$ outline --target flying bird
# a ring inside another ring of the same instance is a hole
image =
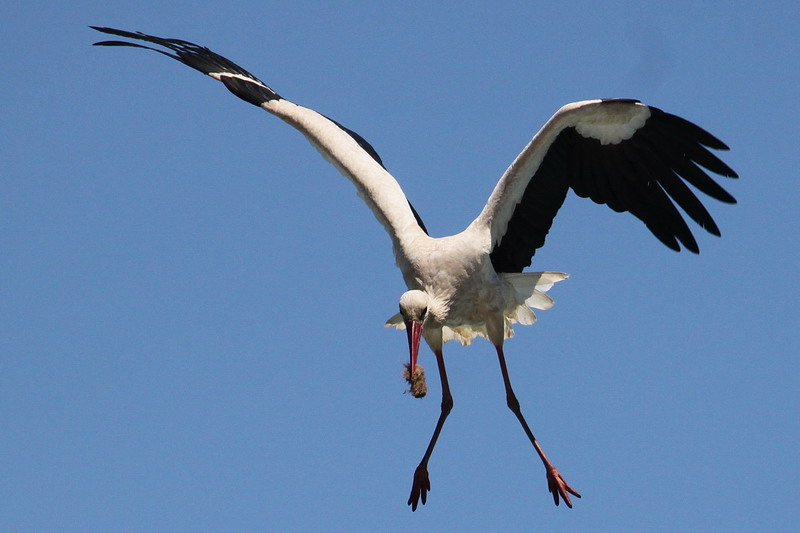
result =
[[[424,395],[423,371],[417,363],[420,342],[423,337],[436,357],[442,391],[441,411],[428,446],[414,473],[408,505],[415,511],[420,501],[425,505],[430,487],[428,463],[443,426],[453,406],[442,350],[443,344],[453,339],[468,345],[477,335],[488,339],[496,349],[508,404],[544,465],[549,490],[557,506],[561,498],[571,508],[571,496],[580,497],[545,455],[524,417],[510,381],[503,348],[514,324],[529,325],[537,320],[532,308],[548,309],[554,302],[545,292],[568,275],[557,272],[523,272],[545,240],[554,219],[569,190],[619,212],[628,212],[643,222],[653,235],[669,248],[699,253],[698,244],[676,205],[697,224],[713,235],[721,235],[718,226],[687,183],[706,195],[728,204],[736,201],[706,171],[735,179],[738,175],[708,149],[725,150],[729,147],[705,130],[687,120],[632,99],[605,99],[574,102],[561,107],[543,126],[501,176],[480,214],[460,234],[434,239],[373,147],[360,135],[324,115],[286,100],[254,75],[224,57],[191,42],[102,27],[91,27],[101,32],[138,41],[101,41],[95,45],[137,47],[162,53],[223,83],[234,95],[273,114],[302,133],[319,152],[355,185],[358,193],[390,235],[397,263],[408,289],[399,299],[399,312],[386,322],[408,333],[409,355],[406,376],[416,397]]]

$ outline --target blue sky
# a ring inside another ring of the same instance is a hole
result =
[[[0,237],[0,521],[8,531],[270,530],[275,531],[490,531],[790,531],[798,522],[798,224],[799,16],[794,3],[664,3],[482,4],[243,2],[233,7],[207,2],[57,2],[3,3]],[[363,135],[375,146],[435,236],[457,232],[476,216],[503,170],[551,114],[566,102],[598,97],[634,97],[698,123],[732,146],[724,158],[742,177],[724,184],[740,204],[705,202],[724,234],[720,240],[696,229],[701,255],[666,250],[635,218],[569,197],[533,267],[572,274],[550,292],[557,304],[505,345],[511,377],[527,418],[554,464],[583,496],[572,510],[552,505],[541,466],[504,400],[502,381],[492,345],[444,346],[455,405],[430,464],[432,488],[427,505],[412,514],[405,504],[413,475],[438,415],[440,391],[432,354],[422,351],[431,393],[422,401],[403,394],[406,335],[382,328],[404,288],[385,233],[348,183],[287,125],[233,97],[219,83],[153,53],[89,46],[101,38],[88,24],[136,30],[205,44],[251,71],[287,98],[323,112]]]

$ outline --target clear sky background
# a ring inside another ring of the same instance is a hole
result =
[[[6,531],[323,531],[791,531],[800,523],[798,480],[798,264],[800,22],[796,3],[628,2],[535,3],[323,2],[4,2],[0,8],[3,77],[0,158],[0,523]],[[455,405],[430,464],[432,488],[427,505],[412,514],[406,504],[413,474],[438,416],[440,389],[434,359],[426,347],[419,362],[428,369],[430,395],[421,401],[404,394],[405,334],[383,328],[404,288],[385,233],[345,180],[293,129],[229,94],[220,84],[160,55],[138,50],[91,47],[105,37],[87,28],[93,23],[205,44],[251,71],[287,98],[323,112],[363,135],[375,146],[435,236],[458,232],[476,216],[502,172],[548,117],[566,102],[599,97],[633,97],[695,121],[732,146],[723,157],[742,177],[722,182],[740,204],[705,201],[724,234],[720,240],[697,228],[700,256],[665,249],[637,220],[571,195],[559,215],[545,247],[535,258],[534,269],[568,271],[572,277],[552,290],[556,306],[506,344],[511,377],[533,430],[565,479],[585,496],[571,509],[553,507],[541,465],[505,402],[498,364],[490,343],[444,346]]]

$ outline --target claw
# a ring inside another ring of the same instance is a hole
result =
[[[570,508],[572,508],[572,503],[569,494],[576,496],[577,498],[581,498],[580,494],[567,484],[556,468],[551,466],[547,470],[548,490],[553,496],[555,505],[558,506],[560,502],[559,497],[563,498],[566,505]]]
[[[425,506],[427,498],[427,492],[430,491],[430,483],[427,468],[425,464],[421,463],[415,471],[414,476],[411,493],[407,503],[412,507],[412,512],[416,510],[420,499],[422,503]]]

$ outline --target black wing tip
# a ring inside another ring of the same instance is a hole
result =
[[[97,31],[105,33],[114,34],[118,32],[122,30],[117,30],[113,28],[102,26],[89,25],[88,27]]]
[[[163,39],[143,33],[138,31],[134,32],[108,27],[91,25],[88,27],[100,32],[121,37],[144,40],[164,40],[168,41],[171,39]],[[133,44],[122,41],[101,41],[99,42],[93,43],[93,45],[104,46],[130,46]]]
[[[702,221],[698,222],[701,228],[705,229],[709,233],[718,237],[721,237],[721,232],[718,226],[714,220],[710,216],[706,221]]]
[[[114,28],[90,25],[89,28],[104,33],[121,37],[140,38],[139,32],[134,33],[116,29]],[[142,46],[137,44],[123,41],[109,40],[104,41],[100,41],[93,43],[93,46],[133,46],[140,47]]]
[[[684,118],[653,106],[648,106],[652,115],[656,115],[662,120],[678,127],[682,130],[688,133],[692,133],[692,138],[697,142],[706,147],[716,150],[725,151],[729,151],[730,147],[724,142],[710,132],[694,123]],[[728,177],[739,177],[729,175],[724,172],[719,174]],[[731,170],[731,174],[736,174]]]
[[[112,28],[101,26],[89,25],[88,27],[94,30],[104,33],[111,33],[116,30]]]
[[[721,175],[728,178],[737,179],[739,178],[739,174],[734,170],[730,168],[730,172]]]
[[[99,41],[92,44],[94,46],[122,46],[133,47],[150,48],[145,46],[127,42],[121,41]]]
[[[235,95],[243,100],[256,106],[260,106],[266,102],[281,99],[279,95],[251,73],[224,57],[205,47],[181,39],[163,38],[139,32],[132,32],[108,27],[88,26],[93,29],[108,34],[147,42],[163,47],[169,51],[137,43],[122,41],[100,41],[93,44],[99,46],[125,46],[150,50],[170,57],[202,73],[218,79]]]
[[[661,243],[674,252],[679,253],[683,251],[687,251],[699,256],[700,250],[699,246],[692,236],[692,239],[688,241],[678,236],[672,235],[657,235],[652,229],[648,228]],[[718,236],[720,234],[713,234]]]

